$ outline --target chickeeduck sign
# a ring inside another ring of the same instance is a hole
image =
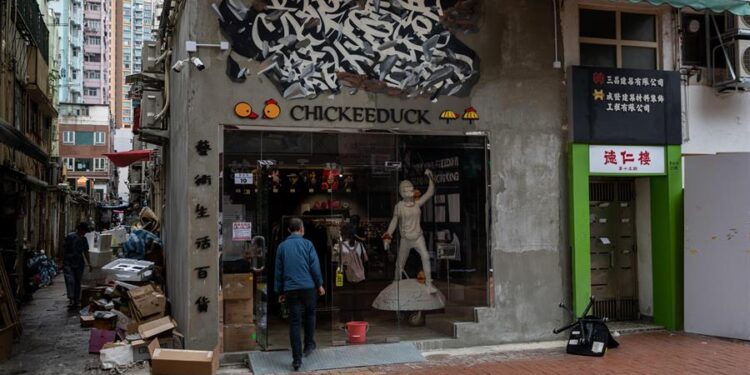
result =
[[[654,146],[628,146],[606,145],[591,145],[589,148],[589,166],[591,174],[627,174],[650,175],[661,175],[665,173],[665,148]]]

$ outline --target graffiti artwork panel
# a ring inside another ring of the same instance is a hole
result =
[[[478,0],[257,0],[247,7],[241,0],[224,0],[213,9],[217,12],[221,29],[230,42],[235,53],[260,62],[260,69],[255,74],[266,74],[278,87],[281,95],[286,99],[313,98],[322,93],[339,94],[343,89],[352,94],[360,90],[407,98],[424,97],[435,99],[440,96],[468,96],[479,75],[479,59],[475,52],[458,39],[451,31],[475,31],[478,15]],[[246,74],[230,56],[227,65],[227,74],[234,82],[244,82]]]

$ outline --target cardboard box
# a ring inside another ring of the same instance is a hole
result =
[[[89,328],[94,326],[95,318],[91,315],[84,315],[80,316],[80,326],[85,328]]]
[[[172,335],[161,336],[156,338],[159,342],[159,346],[163,349],[184,349],[183,339],[185,338],[178,332],[174,331]],[[141,339],[130,341],[133,353],[134,361],[144,361],[150,359],[150,355],[147,341]]]
[[[223,331],[224,337],[224,352],[230,352],[249,351],[255,349],[256,343],[256,328],[254,324],[226,324]]]
[[[176,327],[176,323],[172,320],[170,316],[167,316],[147,323],[141,324],[138,328],[138,332],[144,340],[164,333],[170,331]]]
[[[131,318],[128,323],[126,327],[126,333],[129,334],[138,333],[138,328],[142,325],[146,323],[151,322],[162,318],[164,317],[160,315],[156,315],[146,318],[140,319],[136,318],[132,318],[133,314],[131,310],[130,314]]]
[[[148,346],[151,359],[151,373],[155,375],[215,375],[218,368],[219,362],[219,354],[216,349],[212,351],[181,350],[173,349],[164,349],[160,347],[159,340],[153,339]]]
[[[252,323],[254,314],[253,311],[253,299],[247,300],[226,300],[223,307],[224,313],[224,324],[245,324]]]
[[[224,274],[222,281],[222,288],[224,301],[225,300],[252,299],[253,295],[253,274],[250,273],[246,274]]]
[[[139,318],[147,317],[153,315],[165,313],[166,303],[166,297],[159,291],[154,289],[152,285],[146,285],[128,291],[128,295]]]
[[[97,319],[95,318],[91,327],[96,328],[102,330],[115,330],[117,326],[117,319]]]

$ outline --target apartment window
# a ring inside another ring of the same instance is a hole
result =
[[[97,20],[87,19],[85,22],[84,26],[98,31],[100,28],[101,23]]]
[[[131,122],[131,118],[129,117],[123,117],[123,122],[125,123],[129,123]]]
[[[63,158],[63,163],[66,168],[70,171],[74,170],[75,162],[75,158]]]
[[[103,132],[95,132],[94,135],[94,144],[96,145],[105,144],[105,133]]]
[[[85,42],[86,44],[91,45],[101,45],[101,37],[97,36],[87,36]]]
[[[75,171],[91,171],[93,162],[91,158],[77,158],[75,161]]]
[[[87,96],[97,96],[98,94],[98,88],[94,88],[86,87],[84,89],[84,95]]]
[[[650,14],[581,8],[579,14],[580,65],[593,66],[645,69],[658,69],[659,44],[657,28],[658,22],[655,14]]]
[[[76,132],[76,136],[75,143],[77,145],[93,145],[94,143],[94,132],[86,131],[78,131],[80,132]]]
[[[66,144],[75,144],[75,139],[76,139],[74,131],[64,131],[63,134],[63,143]]]
[[[101,54],[95,53],[86,53],[84,57],[84,61],[89,62],[101,62]]]
[[[101,77],[101,72],[97,70],[85,70],[84,73],[84,77],[88,79],[100,79]]]
[[[86,7],[87,10],[96,11],[100,10],[100,5],[96,3],[88,3],[87,2]]]
[[[105,171],[109,168],[107,168],[107,163],[105,158],[94,158],[94,170],[97,171]]]

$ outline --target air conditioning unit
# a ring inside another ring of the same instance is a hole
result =
[[[164,73],[164,61],[157,63],[158,59],[162,53],[159,43],[153,42],[149,42],[144,45],[142,49],[143,72],[154,73]]]
[[[715,68],[715,75],[714,79],[715,85],[720,86],[727,84],[736,89],[746,90],[750,90],[750,40],[739,39],[735,39],[725,44],[726,51],[734,73],[733,77],[728,67]]]
[[[141,101],[141,126],[145,129],[162,129],[161,120],[156,121],[156,115],[161,112],[164,106],[163,103],[163,98],[161,92],[157,91],[144,91]]]
[[[741,30],[745,30],[750,31],[750,16],[739,16],[732,14],[726,14],[725,17],[725,30],[729,32],[734,31]]]

